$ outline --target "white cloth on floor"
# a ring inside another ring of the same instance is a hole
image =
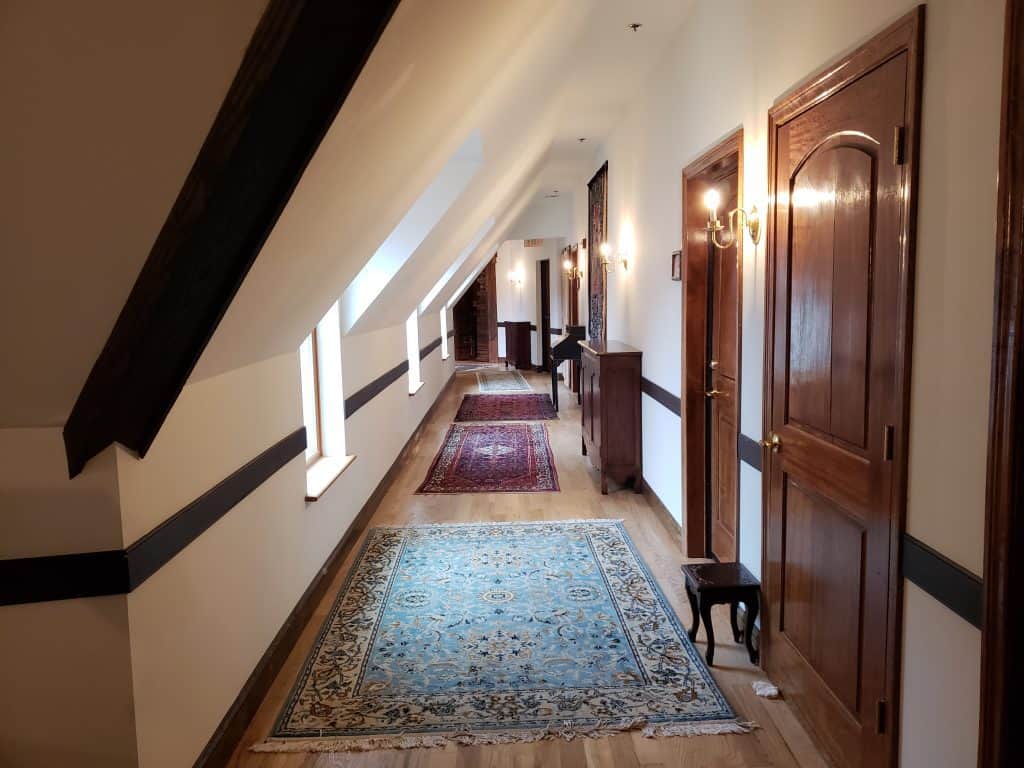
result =
[[[766,680],[760,680],[752,682],[752,687],[756,695],[762,697],[770,699],[776,699],[780,697],[780,692],[777,686]]]

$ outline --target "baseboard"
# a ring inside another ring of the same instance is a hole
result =
[[[680,546],[681,544],[682,528],[679,522],[677,522],[660,498],[649,485],[643,477],[639,482],[640,490],[649,503],[653,510],[662,518],[662,522],[672,531],[680,536]]]
[[[349,553],[364,531],[419,437],[455,379],[454,371],[398,455],[297,603],[270,644],[194,764],[194,768],[219,768],[227,765],[287,658]]]

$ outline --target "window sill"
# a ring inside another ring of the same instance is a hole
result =
[[[425,382],[420,381],[414,389],[410,390],[409,395],[411,397],[415,396],[422,388]]]
[[[305,501],[310,502],[316,502],[352,463],[356,458],[355,454],[342,457],[321,457],[306,469],[306,492]]]

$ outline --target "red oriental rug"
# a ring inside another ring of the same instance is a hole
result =
[[[455,420],[457,422],[550,420],[558,417],[548,394],[515,395],[475,395],[471,394],[464,397]]]
[[[418,492],[422,494],[441,493],[534,492],[559,491],[557,475],[545,425],[535,424],[472,425],[454,424],[450,427],[439,452]]]

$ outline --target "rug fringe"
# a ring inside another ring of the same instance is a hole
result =
[[[533,729],[498,731],[458,732],[447,734],[414,734],[404,733],[377,736],[282,739],[268,739],[250,746],[249,751],[259,753],[292,753],[359,752],[390,749],[407,749],[428,747],[441,747],[451,744],[466,746],[523,743],[557,739],[572,740],[579,738],[606,738],[626,731],[639,730],[644,738],[671,737],[687,737],[705,735],[746,734],[759,726],[753,723],[734,720],[696,723],[649,723],[643,719],[616,724],[602,724],[591,726],[553,725],[543,729]]]
[[[437,523],[430,523],[399,525],[393,525],[383,524],[374,526],[374,528],[387,530],[406,529],[441,528],[470,527],[541,526],[555,524],[612,524],[625,522],[623,518],[569,518],[564,519],[517,521],[471,522]]]

